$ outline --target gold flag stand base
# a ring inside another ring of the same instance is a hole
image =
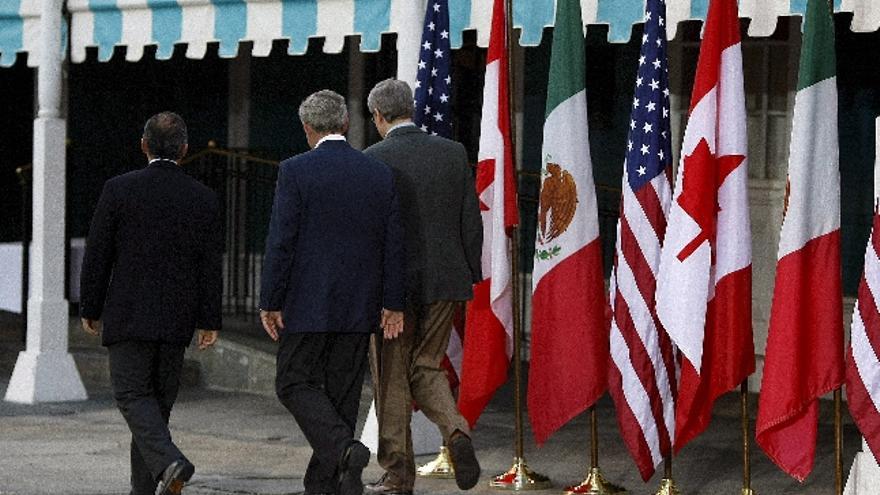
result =
[[[742,488],[741,495],[755,495],[755,492],[750,488]]]
[[[675,483],[674,479],[670,478],[663,478],[658,489],[655,493],[655,495],[679,495],[681,493]]]
[[[496,476],[489,482],[489,487],[493,489],[502,490],[522,491],[531,490],[541,490],[551,488],[552,484],[548,477],[533,471],[527,466],[523,458],[518,457],[514,459],[514,465],[506,472]]]
[[[455,474],[454,468],[451,462],[447,448],[441,445],[440,451],[435,459],[417,468],[417,476],[427,478],[446,479],[450,479],[454,478]]]
[[[566,495],[611,495],[615,494],[622,495],[627,493],[625,489],[607,481],[602,474],[598,467],[592,467],[586,479],[578,485],[566,487],[563,493]]]

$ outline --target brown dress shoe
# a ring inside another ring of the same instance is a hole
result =
[[[393,484],[387,471],[376,483],[366,483],[364,493],[367,495],[412,495],[413,491],[412,488],[406,488]]]

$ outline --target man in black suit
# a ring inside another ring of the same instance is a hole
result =
[[[198,328],[198,347],[203,350],[214,344],[221,322],[222,261],[223,239],[217,199],[212,191],[184,173],[177,161],[187,152],[187,131],[184,121],[177,114],[166,112],[150,117],[145,126],[140,146],[149,162],[147,167],[114,178],[106,182],[91,222],[81,273],[81,314],[84,331],[99,336],[103,328],[102,343],[108,348],[111,380],[117,404],[131,431],[131,495],[153,495],[161,483],[161,494],[178,494],[194,472],[194,467],[173,443],[168,427],[169,416],[177,395],[185,350]]]
[[[303,479],[306,494],[362,495],[361,473],[369,460],[369,449],[353,438],[367,361],[369,337],[381,326],[387,339],[394,338],[403,330],[404,289],[403,240],[392,173],[386,165],[350,147],[343,136],[349,123],[344,97],[328,89],[309,96],[299,107],[299,114],[311,151],[292,157],[280,165],[262,275],[260,313],[265,330],[273,340],[280,340],[277,358],[276,393],[283,405],[291,412],[314,451]]]
[[[464,147],[459,143],[426,133],[412,123],[413,97],[409,84],[390,78],[377,84],[368,97],[368,107],[383,141],[368,148],[364,153],[385,162],[393,169],[400,198],[407,258],[407,290],[406,327],[401,339],[378,341],[374,353],[379,431],[378,461],[386,472],[379,482],[367,485],[367,492],[379,495],[411,495],[415,479],[415,467],[410,426],[413,401],[439,427],[450,454],[458,487],[465,490],[473,487],[479,479],[480,469],[470,438],[468,424],[457,409],[446,375],[441,366],[449,342],[453,315],[457,307],[473,297],[472,285],[481,280],[481,255],[483,230],[475,187]]]

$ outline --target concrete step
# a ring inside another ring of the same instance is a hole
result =
[[[187,362],[197,367],[198,371],[199,386],[223,391],[252,393],[274,397],[275,364],[276,344],[266,337],[260,338],[235,332],[224,331],[213,348],[205,351],[200,351],[193,345],[187,351]]]

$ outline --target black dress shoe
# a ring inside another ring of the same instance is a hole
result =
[[[180,459],[171,463],[164,471],[161,478],[159,488],[158,495],[180,495],[185,483],[191,479],[195,469],[191,463],[184,459]]]
[[[337,495],[363,495],[362,470],[368,464],[370,457],[370,451],[365,445],[358,441],[353,441],[344,451],[339,464],[339,473]]]
[[[448,446],[455,473],[455,478],[458,488],[462,490],[468,490],[474,487],[479,480],[481,469],[478,461],[470,437],[457,430],[452,436]]]

